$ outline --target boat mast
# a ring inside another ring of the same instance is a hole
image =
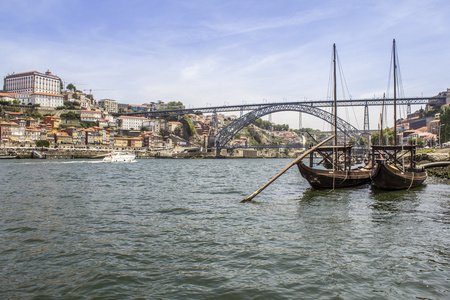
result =
[[[337,144],[337,101],[336,80],[336,47],[334,43],[333,46],[333,79],[334,99],[334,136],[335,134],[334,141],[334,145],[336,148]],[[335,147],[334,152],[334,164],[336,170],[337,168],[337,150]]]
[[[397,90],[396,75],[397,77],[396,70],[397,67],[396,62],[396,54],[395,39],[393,39],[393,68],[394,88],[394,145],[397,145],[397,132],[396,130],[397,126],[396,113],[397,115],[396,100],[396,88]]]
[[[383,93],[383,94],[382,111],[380,121],[380,129],[381,127],[380,131],[379,144],[382,145],[383,145],[383,120],[384,116],[385,112],[384,114],[385,97],[385,93]]]

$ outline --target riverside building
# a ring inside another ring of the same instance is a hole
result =
[[[54,75],[48,70],[45,74],[35,71],[13,74],[9,75],[4,78],[4,92],[9,93],[13,93],[15,98],[23,104],[30,104],[28,105],[38,104],[44,107],[54,107],[61,106],[64,104],[62,95],[61,94],[62,81],[58,76]]]
[[[143,122],[147,120],[147,118],[143,117],[123,116],[118,116],[117,121],[119,129],[128,130],[140,130],[143,126]]]
[[[108,99],[103,99],[99,101],[98,102],[99,106],[104,107],[107,112],[112,113],[117,113],[118,111],[118,103],[116,100]]]

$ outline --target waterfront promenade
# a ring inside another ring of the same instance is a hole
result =
[[[112,152],[119,151],[112,148],[100,149],[78,148],[64,149],[40,147],[10,147],[6,148],[0,148],[0,159],[37,159],[41,158],[54,159],[100,159]],[[171,152],[163,151],[135,150],[129,149],[131,150],[121,150],[121,152],[133,152],[140,158],[152,158],[160,156],[169,156],[173,154]]]

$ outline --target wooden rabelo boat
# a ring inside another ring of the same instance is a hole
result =
[[[416,145],[389,145],[387,146],[372,146],[372,158],[375,166],[372,172],[372,181],[374,185],[380,189],[387,190],[397,190],[408,189],[419,186],[427,179],[427,172],[425,168],[419,167],[418,168],[414,160]],[[407,153],[408,155],[409,164],[403,163],[403,158]]]
[[[371,181],[371,175],[370,168],[365,167],[351,168],[351,152],[352,146],[349,145],[345,146],[339,146],[321,147],[316,150],[316,153],[323,157],[322,161],[330,161],[330,156],[337,152],[337,161],[343,161],[343,163],[337,163],[339,164],[332,163],[332,169],[323,169],[313,168],[313,161],[314,155],[310,154],[310,162],[309,167],[301,161],[297,163],[297,165],[301,174],[309,183],[314,189],[335,189],[339,188],[352,187],[368,183]]]
[[[361,168],[351,169],[351,155],[352,145],[337,146],[337,110],[336,75],[336,47],[334,43],[333,48],[333,66],[334,100],[334,146],[323,146],[310,153],[309,167],[301,159],[297,164],[301,174],[309,183],[314,189],[333,189],[358,186],[370,182],[371,173],[369,168]],[[325,169],[313,168],[313,159],[316,154],[323,158],[317,165],[323,164],[323,166],[330,165],[330,169]]]
[[[415,161],[416,145],[398,145],[397,140],[396,100],[397,94],[397,59],[395,42],[395,38],[393,41],[393,67],[394,89],[394,145],[386,145],[372,146],[372,163],[374,166],[372,173],[372,181],[374,185],[380,189],[387,190],[397,190],[408,189],[419,186],[427,179],[427,173],[426,168],[418,167]],[[404,159],[406,154],[410,154],[405,165]],[[380,144],[383,139],[381,133],[380,138]]]

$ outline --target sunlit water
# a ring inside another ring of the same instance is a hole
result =
[[[252,201],[243,205],[239,201],[251,194],[287,165],[291,160],[279,159],[226,159],[222,160],[139,160],[135,163],[112,164],[95,161],[60,160],[17,160],[0,162],[1,195],[0,212],[0,299],[54,298],[59,299],[98,298],[113,299],[360,299],[450,299],[449,237],[450,215],[450,180],[428,178],[425,186],[408,191],[394,192],[381,192],[367,185],[359,188],[330,191],[312,191],[294,166]]]

